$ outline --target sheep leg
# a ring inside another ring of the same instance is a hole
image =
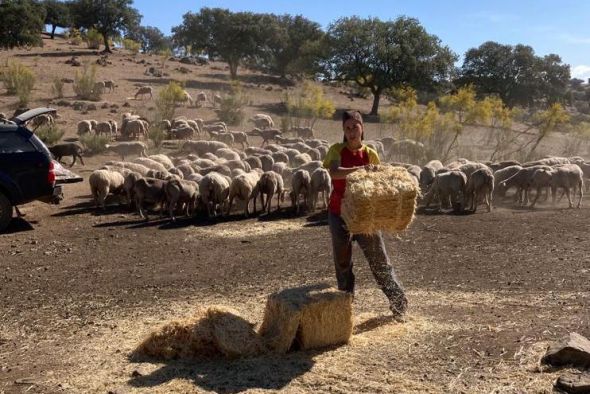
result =
[[[541,187],[538,187],[537,190],[535,197],[532,202],[530,206],[531,208],[535,208],[534,207],[541,193]]]
[[[569,207],[569,208],[573,208],[572,198],[571,197],[570,189],[571,188],[567,187],[565,188],[565,192],[567,196]]]
[[[266,204],[267,202],[267,214],[270,214],[271,208],[272,199],[274,194],[274,191],[268,194]]]
[[[581,203],[583,196],[583,187],[584,189],[583,181],[584,180],[580,179],[579,184],[579,198],[577,206],[577,208],[579,208],[581,207]]]
[[[79,154],[77,154],[77,156],[79,159],[82,165],[86,165],[85,164],[81,155]],[[73,166],[73,163],[72,164]]]
[[[488,213],[491,212],[491,204],[492,194],[489,190],[488,192],[486,192],[484,197],[487,208]]]
[[[231,209],[231,208],[233,204],[234,197],[233,195],[229,198],[229,202],[228,207],[226,212],[226,216],[229,216]]]
[[[98,190],[97,196],[100,207],[104,210],[105,208],[105,202],[109,192],[109,188],[108,187],[104,190]]]

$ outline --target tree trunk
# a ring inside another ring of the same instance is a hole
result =
[[[231,62],[228,62],[230,70],[230,77],[232,80],[236,80],[237,78],[237,76],[238,62],[234,62],[230,61]]]
[[[57,25],[52,25],[52,29],[50,38],[53,39],[54,39],[55,31],[57,27]]]
[[[112,53],[111,49],[109,45],[108,36],[106,33],[102,33],[103,37],[103,41],[104,41],[105,48],[103,52]]]
[[[380,99],[381,90],[376,90],[378,91],[373,92],[374,97],[372,107],[370,114],[371,115],[376,116],[378,115],[378,111]]]

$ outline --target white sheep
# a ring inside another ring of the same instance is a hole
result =
[[[243,160],[246,162],[250,165],[251,168],[258,168],[262,169],[262,163],[259,157],[255,156],[250,156]]]
[[[153,90],[151,86],[143,86],[138,89],[134,96],[134,97],[136,100],[138,96],[141,96],[142,100],[146,94],[149,94],[151,100],[153,97]]]
[[[105,89],[108,89],[110,93],[111,92],[114,92],[116,87],[115,81],[113,80],[107,80],[103,81]]]
[[[314,138],[314,133],[312,128],[310,127],[292,127],[289,132],[293,132],[297,137],[304,139],[311,138],[309,139]]]
[[[214,154],[220,158],[223,158],[229,160],[241,160],[240,156],[237,152],[230,148],[221,148],[223,149],[218,149]]]
[[[104,121],[102,122],[98,122],[95,128],[95,133],[98,135],[105,135],[109,137],[113,137],[114,134],[112,130],[112,124],[108,121]]]
[[[87,134],[93,131],[93,125],[91,121],[92,120],[81,120],[77,125],[77,134],[81,136],[85,134]]]
[[[500,187],[507,189],[513,186],[517,187],[517,192],[515,200],[518,203],[522,205],[527,205],[529,200],[528,199],[528,190],[530,186],[530,181],[532,176],[537,169],[543,168],[551,170],[551,166],[541,165],[534,165],[536,166],[526,167],[522,168],[511,177],[499,183]]]
[[[254,194],[257,183],[261,176],[261,171],[251,171],[251,172],[240,174],[233,178],[229,190],[229,202],[226,215],[229,215],[234,199],[237,198],[244,201],[244,214],[247,218],[249,215],[249,203],[255,196]]]
[[[443,202],[446,205],[450,201],[452,206],[456,211],[464,200],[464,192],[467,181],[466,175],[462,171],[454,170],[445,172],[437,174],[431,188],[424,196],[425,207],[428,208],[434,197],[438,195],[439,201],[439,210],[441,210]]]
[[[282,152],[273,152],[271,156],[273,159],[274,163],[280,162],[289,163],[289,157],[286,153]]]
[[[218,207],[223,211],[223,205],[225,204],[229,194],[229,188],[231,180],[229,177],[213,171],[203,176],[199,184],[199,188],[201,195],[201,199],[207,208],[208,213],[208,217],[217,216]]]
[[[267,149],[262,148],[253,146],[250,146],[245,149],[244,150],[245,154],[249,156],[258,156],[267,154],[269,155],[273,153],[273,152]]]
[[[294,167],[299,167],[305,164],[313,161],[309,154],[305,153],[301,153],[297,155],[296,155],[291,162],[291,166]]]
[[[130,142],[122,142],[118,144],[114,145],[105,145],[106,150],[116,153],[121,156],[122,160],[125,161],[125,156],[134,155],[139,155],[147,158],[147,146],[143,142],[135,141]]]
[[[263,141],[262,142],[261,147],[269,143],[269,141],[277,139],[275,138],[283,133],[279,130],[274,128],[262,129],[258,128],[254,128],[254,129],[247,133],[248,135],[261,137]]]
[[[201,157],[206,153],[211,153],[216,151],[222,148],[230,148],[225,143],[217,141],[201,141],[187,140],[182,146],[181,150],[184,152],[195,153]]]
[[[133,203],[135,199],[134,192],[133,192],[136,181],[143,177],[140,173],[134,171],[130,171],[127,175],[124,176],[124,180],[123,189],[127,197],[128,202],[131,209]]]
[[[231,131],[228,133],[232,134],[233,138],[233,143],[236,144],[240,144],[242,149],[244,149],[249,146],[248,136],[245,132],[239,131]]]
[[[584,185],[583,178],[583,173],[580,167],[575,164],[566,164],[553,168],[551,179],[552,202],[555,203],[556,195],[556,189],[561,188],[563,189],[568,199],[569,207],[573,207],[570,191],[570,189],[578,189],[579,193],[579,197],[577,205],[577,208],[580,208],[583,195],[583,189]]]
[[[329,173],[326,169],[322,168],[317,168],[311,173],[310,196],[309,198],[310,202],[310,210],[315,211],[317,204],[318,198],[320,191],[322,194],[322,200],[325,208],[327,208],[327,200],[331,193],[332,188],[331,179]]]
[[[111,166],[129,169],[134,172],[136,172],[142,175],[143,176],[147,176],[150,169],[147,167],[143,165],[135,163],[130,162],[112,161],[108,161],[103,165],[106,166]]]
[[[290,196],[292,204],[297,214],[300,212],[300,205],[299,200],[302,195],[304,199],[304,205],[307,209],[309,206],[309,202],[308,198],[311,191],[311,177],[308,171],[304,170],[298,170],[293,173],[291,180],[291,189]]]
[[[177,204],[184,204],[186,216],[190,217],[194,211],[198,197],[199,191],[199,186],[196,182],[188,180],[170,180],[164,185],[164,190],[169,211],[169,215],[173,221],[177,220],[174,214]]]
[[[141,218],[148,220],[147,212],[144,212],[143,203],[160,204],[160,209],[163,209],[165,199],[164,188],[166,181],[154,178],[140,178],[135,183],[133,189],[133,193],[135,197],[136,208]]]
[[[273,171],[267,171],[262,174],[257,184],[254,195],[254,211],[256,214],[256,198],[259,194],[263,213],[266,209],[268,215],[270,214],[272,197],[276,194],[277,196],[277,212],[280,208],[280,202],[284,200],[284,187],[283,178],[277,173]],[[264,197],[266,194],[266,203]]]
[[[157,161],[148,157],[138,157],[134,159],[131,162],[143,165],[148,168],[157,171],[164,173],[168,172],[167,168],[164,165]]]
[[[274,163],[274,160],[271,155],[260,155],[262,156],[258,156],[258,157],[262,164],[262,167],[263,171],[269,171],[271,170]]]
[[[174,163],[172,161],[167,155],[163,154],[154,154],[156,155],[151,155],[147,157],[150,159],[158,162],[164,166],[166,170],[168,170],[173,167],[174,167]]]
[[[124,177],[119,172],[100,169],[92,172],[89,178],[89,182],[92,196],[96,207],[100,206],[103,210],[105,207],[105,200],[109,193],[115,194],[119,194],[123,191]]]
[[[478,202],[483,198],[489,213],[491,210],[491,204],[494,185],[494,176],[490,168],[480,168],[472,173],[469,178],[465,188],[465,208],[471,201],[471,210],[475,213],[477,208]]]

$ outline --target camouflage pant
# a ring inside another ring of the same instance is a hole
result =
[[[328,218],[332,241],[336,275],[339,289],[347,292],[354,293],[355,277],[353,272],[352,251],[352,241],[356,241],[365,255],[376,282],[389,300],[392,311],[398,314],[403,314],[407,307],[407,300],[403,289],[389,260],[381,234],[365,235],[350,235],[342,218],[330,212]]]

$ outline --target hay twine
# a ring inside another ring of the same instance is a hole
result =
[[[375,171],[367,171],[363,169],[353,172],[346,177],[346,188],[343,198],[341,215],[347,226],[350,233],[355,234],[374,234],[380,231],[391,233],[398,233],[407,228],[414,218],[416,200],[419,194],[419,186],[414,177],[404,168],[385,164],[378,165]]]

